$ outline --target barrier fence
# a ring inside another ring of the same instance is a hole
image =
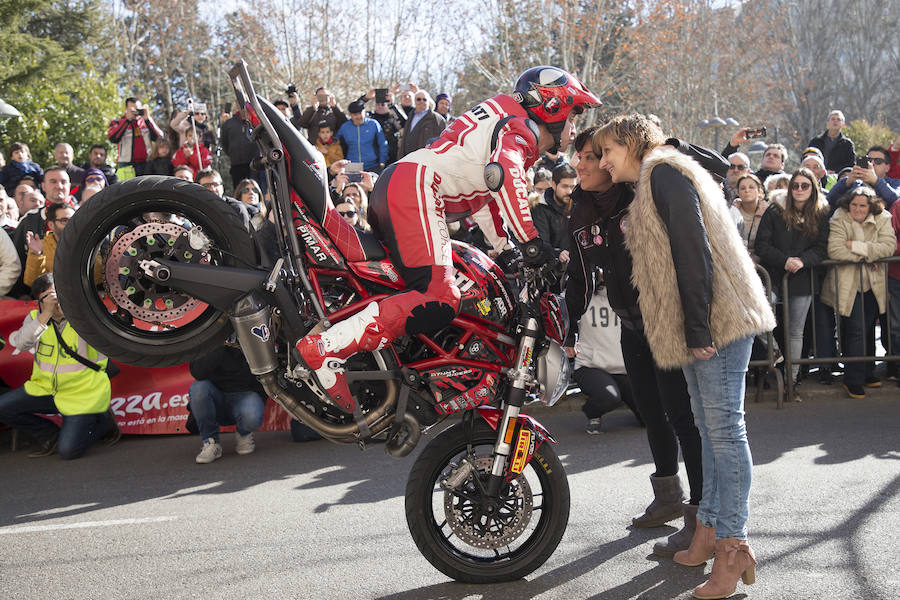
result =
[[[888,268],[885,268],[883,274],[887,304],[885,314],[889,317],[881,320],[881,339],[886,352],[885,356],[877,356],[877,353],[850,356],[844,355],[844,347],[841,320],[850,317],[842,317],[835,307],[833,322],[826,323],[836,342],[835,356],[819,356],[819,323],[814,304],[810,306],[812,340],[810,346],[813,356],[809,358],[791,356],[789,340],[790,322],[790,296],[788,292],[791,279],[797,275],[787,273],[782,282],[782,327],[785,333],[785,342],[781,348],[784,359],[784,370],[786,374],[786,397],[793,397],[794,380],[790,375],[793,365],[815,365],[845,363],[894,362],[900,361],[900,355],[894,354],[899,348],[894,348],[891,342],[891,320],[889,316],[894,301],[891,296],[888,279]],[[815,300],[815,278],[822,273],[821,267],[856,266],[859,280],[858,290],[863,288],[865,269],[874,264],[888,264],[900,261],[900,256],[892,256],[869,262],[857,262],[826,260],[803,276],[808,277],[810,295]],[[861,308],[858,315],[862,339],[861,346],[864,352],[869,346],[869,326],[867,322],[868,313]],[[834,287],[836,303],[839,297],[840,281],[839,271],[835,268]],[[779,389],[778,407],[782,408],[782,397]]]

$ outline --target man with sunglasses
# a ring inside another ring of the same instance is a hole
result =
[[[737,190],[737,180],[750,172],[750,161],[748,156],[742,152],[735,152],[728,157],[729,166],[723,186],[726,198],[730,202],[734,200],[738,197]]]
[[[900,179],[896,179],[886,176],[890,167],[888,150],[881,146],[873,146],[867,151],[868,168],[863,168],[858,165],[854,165],[846,176],[842,176],[834,185],[829,192],[827,198],[830,205],[836,207],[841,198],[851,189],[857,185],[866,184],[873,188],[877,196],[883,200],[886,209],[890,209],[893,203],[900,198]]]
[[[31,232],[26,233],[26,241],[28,248],[25,270],[23,278],[25,285],[31,286],[38,277],[46,273],[52,273],[55,253],[58,243],[63,231],[71,218],[74,214],[74,210],[70,206],[60,203],[56,203],[48,206],[46,210],[46,220],[50,227],[43,239]]]
[[[30,434],[38,440],[39,448],[27,456],[34,458],[52,455],[56,451],[64,459],[75,459],[83,455],[91,444],[102,438],[110,445],[119,440],[120,433],[110,409],[111,388],[106,370],[107,358],[82,340],[67,321],[57,299],[52,274],[48,273],[36,278],[31,291],[39,307],[29,312],[20,328],[10,334],[9,342],[21,352],[35,351],[31,377],[23,386],[0,396],[0,421]],[[63,348],[60,337],[68,348],[100,368],[95,370],[79,361]],[[38,415],[51,415],[62,414],[62,427]]]

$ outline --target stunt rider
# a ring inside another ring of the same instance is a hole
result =
[[[406,290],[381,302],[375,302],[320,334],[306,336],[296,343],[300,361],[314,374],[320,386],[344,410],[351,413],[358,409],[348,387],[343,366],[347,358],[359,352],[377,351],[403,335],[432,334],[449,324],[459,311],[460,292],[456,285],[447,222],[472,214],[488,241],[497,251],[511,248],[498,215],[522,245],[524,263],[534,265],[554,259],[554,248],[537,236],[528,205],[526,171],[539,157],[541,152],[565,150],[575,136],[571,117],[600,105],[600,101],[572,75],[556,67],[542,66],[529,69],[518,78],[513,95],[500,94],[479,104],[457,119],[429,146],[412,153],[384,170],[369,199],[368,220],[377,236],[387,245],[391,258],[406,283]]]

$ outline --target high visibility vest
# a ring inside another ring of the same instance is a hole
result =
[[[66,344],[85,358],[99,365],[101,370],[95,371],[83,365],[64,351],[59,344],[53,327],[49,327],[42,333],[35,347],[35,357],[31,378],[23,385],[27,394],[34,396],[52,395],[58,411],[64,415],[75,415],[104,412],[109,408],[111,393],[110,381],[105,371],[108,358],[82,340],[67,321],[60,334]],[[39,311],[33,310],[29,313],[31,318],[36,319]]]

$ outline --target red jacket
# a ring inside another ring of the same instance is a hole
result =
[[[191,168],[195,179],[197,174],[202,168],[208,168],[211,164],[211,152],[202,144],[199,145],[200,151],[200,156],[202,159],[202,166],[198,164],[197,144],[191,146],[192,151],[190,157],[187,157],[183,147],[179,148],[172,159],[172,163],[175,168],[181,165],[187,165]]]

